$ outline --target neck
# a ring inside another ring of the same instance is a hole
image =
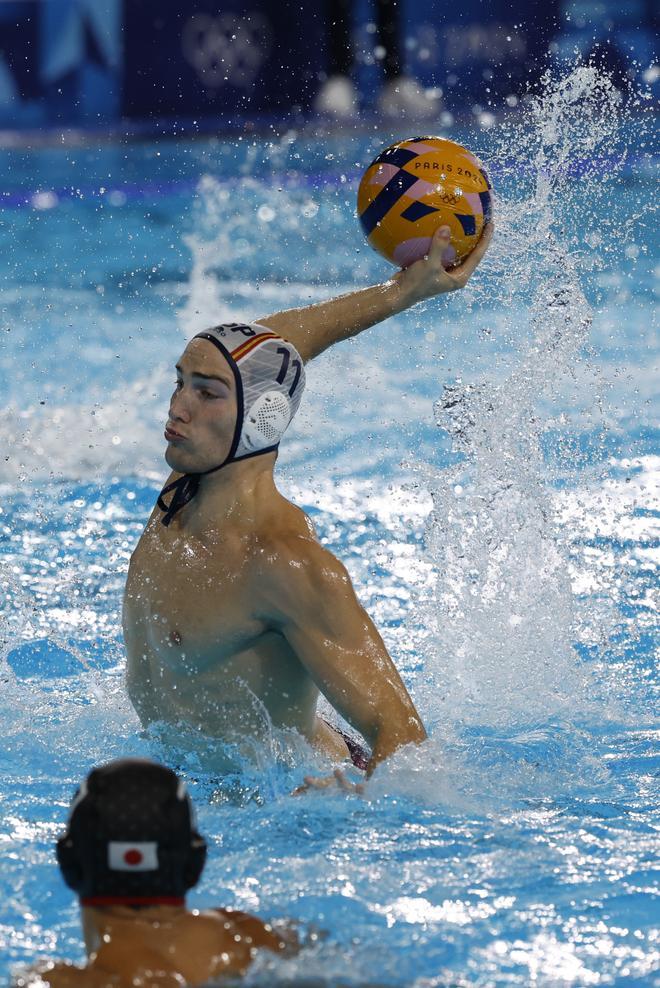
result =
[[[179,522],[182,528],[203,528],[229,520],[238,510],[244,518],[256,498],[276,494],[273,472],[276,457],[276,453],[268,453],[248,459],[231,463],[217,471],[202,476],[197,494],[182,511]]]
[[[170,922],[187,912],[185,904],[180,906],[149,906],[138,909],[127,906],[118,905],[102,907],[81,906],[81,922],[86,951],[89,956],[99,950],[104,937],[111,937],[128,924],[134,925],[138,923],[159,923]]]

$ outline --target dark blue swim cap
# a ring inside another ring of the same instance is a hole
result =
[[[83,905],[100,906],[117,904],[140,906],[159,904],[182,905],[186,891],[197,883],[205,864],[206,844],[195,828],[194,810],[184,784],[170,769],[149,760],[124,758],[93,770],[77,792],[72,803],[66,832],[57,843],[57,857],[66,884],[78,894]]]

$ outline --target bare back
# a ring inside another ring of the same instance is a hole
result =
[[[279,952],[292,945],[291,938],[285,940],[257,918],[234,910],[208,910],[200,913],[184,912],[177,916],[159,916],[156,922],[152,917],[135,915],[120,917],[114,916],[104,928],[103,942],[84,968],[68,964],[50,964],[40,968],[39,973],[16,982],[23,988],[46,986],[50,988],[128,988],[138,983],[145,988],[178,988],[182,985],[200,985],[217,976],[245,973],[258,947]]]

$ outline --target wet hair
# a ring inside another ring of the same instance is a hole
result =
[[[184,784],[173,771],[157,763],[144,759],[131,758],[115,761],[94,769],[77,791],[71,805],[66,831],[56,844],[57,858],[66,884],[78,894],[83,905],[95,906],[120,905],[143,906],[159,904],[183,905],[185,893],[199,881],[206,858],[206,843],[196,830],[194,810]]]

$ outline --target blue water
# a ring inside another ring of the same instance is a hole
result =
[[[308,945],[294,960],[258,959],[249,979],[257,984],[382,985],[647,985],[660,983],[660,907],[658,893],[657,571],[660,529],[657,374],[653,287],[659,266],[654,182],[644,114],[619,102],[603,80],[585,70],[552,84],[527,114],[478,130],[452,132],[489,162],[498,195],[497,240],[479,273],[464,292],[427,303],[329,352],[309,367],[307,396],[282,450],[277,474],[282,489],[309,512],[323,542],[345,561],[431,731],[429,743],[378,768],[363,800],[325,792],[293,800],[288,793],[322,763],[297,737],[273,735],[231,778],[217,776],[213,742],[141,729],[124,693],[120,606],[128,560],[163,478],[162,428],[175,362],[188,335],[211,322],[255,317],[385,279],[391,269],[365,246],[353,212],[360,165],[396,134],[315,137],[291,132],[280,139],[3,150],[0,386],[4,397],[0,476],[1,827],[0,955],[3,972],[47,956],[83,960],[76,904],[57,873],[53,850],[73,789],[93,764],[124,754],[150,755],[174,765],[187,777],[210,848],[210,862],[190,905],[222,904],[299,921]]]

